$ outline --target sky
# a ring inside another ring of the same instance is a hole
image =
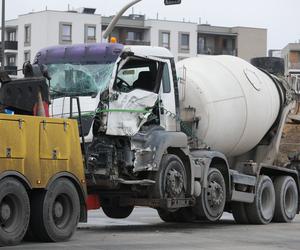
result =
[[[125,14],[129,14],[133,12],[136,14],[146,14],[146,18],[157,18],[162,19],[186,21],[206,23],[218,26],[240,26],[268,28],[268,49],[281,49],[289,43],[299,41],[300,39],[300,0],[210,0],[206,1],[202,0],[182,0],[182,5],[168,6],[164,6],[163,0],[144,0],[135,6],[133,10],[131,9]],[[119,11],[126,3],[130,2],[130,0],[25,0],[6,0],[6,19],[11,19],[15,18],[19,15],[34,11],[41,11],[47,8],[53,10],[67,10],[69,5],[70,9],[82,7],[92,7],[97,9],[96,13],[103,15],[112,15]]]

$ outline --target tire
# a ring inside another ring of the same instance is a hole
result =
[[[117,219],[123,219],[129,217],[132,212],[134,208],[134,206],[129,206],[123,207],[116,205],[111,206],[107,206],[103,204],[102,205],[102,209],[105,215],[110,218]]]
[[[176,220],[174,216],[174,213],[172,212],[170,212],[164,209],[158,208],[160,209],[157,209],[158,214],[161,220],[164,220],[162,221],[170,223],[172,222],[176,222]]]
[[[245,207],[245,203],[239,202],[232,202],[231,206],[232,210],[232,214],[234,218],[236,223],[239,224],[248,224],[249,222],[249,221]]]
[[[156,174],[155,182],[153,193],[154,198],[162,199],[169,198],[185,198],[185,194],[187,189],[187,177],[185,168],[180,158],[175,155],[168,154],[163,156],[159,170]]]
[[[281,176],[276,178],[274,182],[275,194],[275,201],[276,199],[275,208],[275,212],[273,220],[275,222],[291,222],[295,217],[297,212],[298,206],[298,193],[297,186],[295,181],[292,177],[288,176]]]
[[[270,223],[273,218],[274,214],[275,206],[275,192],[274,187],[272,181],[269,176],[263,176],[263,175],[259,177],[258,182],[256,188],[256,193],[255,197],[254,202],[250,204],[246,204],[245,206],[249,221],[249,223],[254,224],[266,224]]]
[[[155,181],[154,189],[152,192],[153,196],[157,199],[175,198],[185,198],[188,183],[187,180],[187,176],[185,167],[181,160],[178,156],[170,154],[165,154],[162,159],[159,170],[156,174]],[[160,217],[163,221],[168,222],[187,222],[191,221],[195,216],[190,208],[186,207],[178,209],[171,209],[161,208],[157,209]]]
[[[174,212],[171,212],[164,209],[157,209],[159,217],[164,221],[167,222],[173,222],[188,223],[192,222],[196,220],[196,216],[192,210],[192,208],[190,207],[183,207],[185,208],[180,208],[180,209]]]
[[[8,177],[0,181],[0,219],[1,223],[0,230],[0,246],[9,246],[16,245],[21,242],[27,230],[29,222],[30,216],[30,204],[27,192],[24,186],[20,182],[13,178]]]
[[[181,208],[177,211],[176,211],[174,216],[177,222],[185,223],[189,223],[193,222],[198,219],[197,218],[196,214],[194,212],[192,207],[185,207]]]
[[[31,208],[32,214],[30,222],[30,228],[35,238],[40,241],[49,242],[59,242],[68,240],[74,233],[78,224],[80,213],[80,200],[76,188],[72,182],[65,178],[59,178],[51,184],[47,191],[37,191],[31,195]]]
[[[199,219],[206,219],[210,221],[218,221],[221,217],[223,213],[226,201],[226,188],[225,181],[223,176],[219,170],[215,168],[210,168],[208,175],[208,187],[203,190],[201,195],[197,198],[196,203],[193,209]]]

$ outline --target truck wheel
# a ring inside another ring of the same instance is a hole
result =
[[[166,198],[185,198],[185,194],[187,187],[187,180],[186,171],[184,166],[180,158],[175,155],[168,154],[163,156],[159,170],[156,174],[156,181],[154,189],[154,194],[155,198],[163,199]]]
[[[295,181],[292,177],[288,176],[281,176],[276,178],[274,182],[275,194],[275,212],[273,220],[275,222],[291,222],[295,217],[297,212],[298,204],[298,195],[297,186]]]
[[[208,175],[208,187],[204,189],[201,195],[197,199],[195,207],[193,209],[197,215],[198,219],[207,219],[210,221],[215,221],[219,220],[223,213],[225,205],[226,199],[226,188],[225,181],[223,176],[219,170],[215,168],[210,168]]]
[[[176,222],[176,218],[174,216],[174,212],[170,212],[165,209],[158,208],[160,209],[157,209],[158,214],[161,219],[162,220],[166,222]]]
[[[52,183],[47,191],[39,191],[32,194],[31,201],[31,208],[32,214],[30,222],[30,227],[35,238],[41,241],[51,242],[66,241],[71,237],[76,229],[79,220],[80,212],[80,203],[77,191],[73,183],[69,180],[65,178],[60,178]]]
[[[117,219],[123,219],[129,217],[132,212],[134,208],[134,206],[128,206],[122,207],[117,205],[109,206],[104,205],[106,204],[101,204],[102,209],[105,215],[110,218]]]
[[[190,207],[183,207],[185,208],[180,208],[180,209],[174,212],[171,212],[164,209],[157,209],[159,217],[164,221],[167,222],[178,222],[187,223],[192,222],[196,220],[196,216]]]
[[[253,203],[245,205],[248,217],[250,223],[255,224],[266,224],[270,223],[274,215],[275,205],[275,193],[273,184],[271,179],[267,176],[260,176],[257,184],[256,191],[256,195]]]
[[[24,186],[20,182],[13,178],[6,178],[0,181],[0,220],[1,224],[0,231],[0,246],[17,245],[23,238],[27,230],[29,222],[30,214],[30,204],[27,192]]]
[[[232,214],[234,218],[236,223],[239,224],[248,224],[249,222],[247,214],[245,207],[245,204],[241,202],[232,202],[231,206],[232,210]]]
[[[194,212],[192,207],[182,207],[184,208],[180,208],[178,211],[174,212],[176,213],[177,222],[188,223],[195,222],[193,221],[197,220],[196,214]]]

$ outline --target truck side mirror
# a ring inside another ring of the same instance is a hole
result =
[[[181,4],[181,0],[164,0],[164,4],[166,5],[170,5]]]

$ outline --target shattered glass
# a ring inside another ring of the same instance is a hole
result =
[[[94,96],[108,88],[109,83],[111,79],[112,74],[114,67],[114,62],[109,64],[51,64],[47,65],[49,74],[51,77],[50,89],[50,93],[52,98],[57,98],[67,96]]]

